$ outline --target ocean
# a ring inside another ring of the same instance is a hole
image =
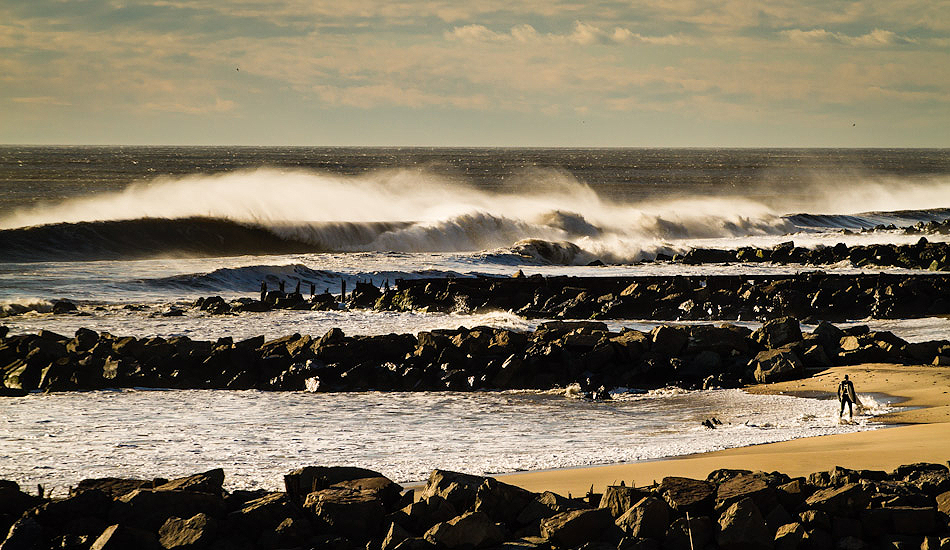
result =
[[[337,326],[349,335],[398,333],[481,325],[531,330],[539,323],[503,311],[477,314],[278,311],[214,317],[188,307],[199,296],[253,297],[263,282],[338,292],[343,282],[393,283],[398,279],[514,274],[587,275],[796,273],[816,267],[762,264],[686,265],[652,260],[696,247],[768,246],[789,241],[808,247],[878,243],[914,243],[921,237],[900,229],[916,223],[950,219],[950,150],[628,149],[546,149],[159,147],[51,147],[0,146],[0,316],[13,333],[47,330],[69,335],[80,327],[137,337],[186,335],[194,339],[322,333]],[[224,467],[234,487],[276,487],[282,472],[306,464],[351,464],[378,469],[402,481],[418,480],[433,466],[486,474],[642,460],[756,443],[878,427],[872,416],[890,408],[884,399],[852,425],[839,425],[828,400],[750,396],[738,391],[645,394],[620,392],[610,405],[573,399],[568,388],[559,393],[391,394],[264,394],[259,392],[123,391],[28,396],[0,401],[0,478],[65,486],[88,476],[134,474],[146,476],[186,474],[199,467]],[[915,341],[947,337],[950,326],[944,318],[854,321]],[[77,302],[83,315],[51,315],[50,306],[58,298]],[[697,422],[736,411],[726,430],[703,431]],[[648,329],[657,324],[649,319],[612,320],[610,327]],[[820,267],[827,272],[901,271],[838,264]],[[183,317],[162,317],[171,306],[187,310]],[[864,231],[882,225],[896,229]]]

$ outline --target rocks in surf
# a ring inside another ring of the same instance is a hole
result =
[[[594,321],[554,321],[541,323],[535,331],[522,332],[490,327],[479,327],[374,336],[347,336],[337,328],[319,337],[294,334],[266,342],[262,336],[241,341],[224,338],[214,341],[193,340],[187,337],[151,338],[122,337],[80,328],[72,338],[44,330],[38,334],[5,334],[0,340],[0,384],[8,394],[36,390],[61,391],[132,387],[250,389],[285,391],[464,391],[494,389],[549,389],[576,385],[580,393],[603,399],[609,396],[608,389],[618,387],[653,388],[671,385],[687,388],[737,387],[744,384],[799,378],[831,365],[857,364],[868,361],[924,365],[950,355],[950,341],[908,343],[888,332],[874,332],[863,326],[841,329],[826,322],[803,334],[796,319],[784,318],[769,322],[757,331],[733,325],[662,325],[648,333],[635,330],[610,331],[605,323]]]

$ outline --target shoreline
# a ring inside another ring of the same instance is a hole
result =
[[[787,394],[797,391],[834,391],[827,385],[849,374],[860,394],[879,393],[902,399],[901,410],[875,418],[890,427],[847,434],[817,436],[640,462],[496,475],[499,480],[533,491],[548,490],[564,495],[583,495],[593,487],[594,492],[603,492],[607,486],[623,482],[628,486],[646,486],[670,476],[704,479],[712,471],[724,468],[783,472],[795,476],[806,476],[813,472],[830,470],[837,466],[853,469],[891,470],[900,465],[921,462],[946,463],[950,457],[950,392],[950,368],[926,366],[903,366],[880,364],[866,364],[853,366],[833,367],[805,379],[752,386],[744,390],[759,394]]]

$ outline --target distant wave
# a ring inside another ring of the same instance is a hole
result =
[[[785,216],[788,221],[801,228],[840,229],[860,230],[873,228],[882,225],[899,227],[908,227],[920,222],[942,222],[950,218],[950,208],[935,208],[934,209],[912,210],[900,210],[888,212],[882,211],[869,212],[849,215],[837,214],[814,214],[802,213]]]
[[[11,262],[119,260],[170,257],[197,257],[230,256],[250,254],[282,254],[330,251],[333,239],[327,235],[321,240],[312,235],[306,240],[294,237],[292,233],[281,235],[269,228],[217,218],[190,217],[177,219],[155,218],[53,224],[13,229],[0,230],[0,261]],[[324,225],[325,232],[355,243],[364,242],[393,227],[393,224],[355,224],[337,223]]]
[[[676,196],[631,203],[605,200],[590,187],[560,173],[538,172],[536,186],[527,185],[506,193],[470,187],[419,171],[404,170],[350,177],[262,169],[217,176],[196,175],[132,185],[120,192],[98,194],[18,211],[0,219],[0,262],[112,260],[176,257],[205,257],[332,252],[475,252],[511,254],[542,263],[582,265],[595,258],[612,264],[651,259],[658,250],[685,248],[680,241],[707,239],[733,239],[835,229],[857,229],[891,223],[900,226],[950,217],[949,208],[842,215],[810,214],[818,208],[804,205],[800,214],[782,216],[772,208],[748,197]],[[915,204],[923,204],[923,192],[913,193]],[[878,206],[893,198],[893,193],[872,203]]]

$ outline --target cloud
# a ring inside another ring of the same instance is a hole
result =
[[[68,106],[72,104],[70,102],[62,99],[50,96],[35,96],[33,97],[13,97],[9,99],[16,103],[41,105],[64,106]]]
[[[646,36],[623,27],[607,29],[580,21],[575,21],[571,33],[539,33],[531,24],[523,24],[512,27],[508,32],[496,32],[481,24],[472,24],[454,27],[451,31],[447,31],[444,35],[447,40],[455,40],[472,43],[538,43],[583,45],[631,44],[638,43],[660,45],[683,45],[689,41],[685,38],[671,35],[661,36]]]
[[[906,37],[902,37],[891,31],[880,29],[875,29],[865,34],[856,36],[850,36],[842,33],[832,32],[822,29],[803,30],[799,29],[781,30],[779,34],[792,42],[802,44],[819,44],[834,43],[860,47],[871,47],[912,44],[918,41]]]
[[[169,101],[147,102],[142,106],[147,110],[195,115],[217,113],[224,113],[234,110],[237,106],[236,102],[219,98],[215,98],[214,102],[201,104],[199,103],[188,103]]]
[[[313,90],[322,101],[331,105],[352,107],[368,109],[384,106],[395,106],[416,108],[433,107],[452,107],[468,109],[483,109],[491,105],[485,97],[479,95],[471,96],[458,96],[429,92],[413,87],[403,87],[392,84],[375,84],[359,86],[336,86],[320,85],[314,86]]]

